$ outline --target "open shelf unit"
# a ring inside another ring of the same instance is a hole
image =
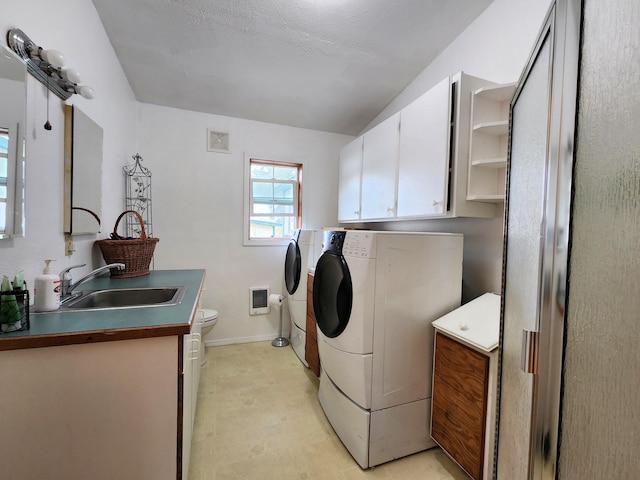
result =
[[[483,87],[473,92],[472,97],[471,124],[469,158],[469,166],[467,192],[467,200],[494,203],[500,203],[504,201],[505,193],[505,181],[508,145],[509,109],[509,104],[515,90],[515,84],[502,85]]]

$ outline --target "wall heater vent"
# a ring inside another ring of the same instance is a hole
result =
[[[269,298],[269,287],[250,287],[250,315],[254,315],[267,314],[270,312],[270,308],[268,300]]]

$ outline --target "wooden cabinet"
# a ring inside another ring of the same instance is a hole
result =
[[[493,448],[495,444],[495,423],[497,388],[497,360],[500,326],[500,296],[493,293],[486,293],[432,322],[435,329],[434,368],[432,398],[432,437],[445,451],[475,479],[487,479],[492,478],[494,464],[493,459]]]
[[[339,174],[339,185],[338,216],[339,221],[352,221],[360,219],[361,182],[362,170],[363,140],[363,136],[357,138],[342,148],[340,153]]]
[[[397,196],[397,217],[416,217],[441,216],[446,214],[449,173],[449,166],[451,87],[451,79],[447,77],[400,112],[400,129]]]
[[[467,191],[467,199],[473,201],[495,203],[503,203],[505,195],[505,183],[508,143],[509,105],[515,89],[515,84],[484,87],[473,92],[472,103],[472,122],[470,134],[469,163],[469,169]]]
[[[366,132],[363,137],[363,154],[361,200],[361,219],[382,219],[395,217],[396,205],[397,164],[398,160],[399,136],[399,114],[395,114]]]
[[[200,363],[197,348],[198,328],[195,323],[191,335],[170,336],[4,351],[0,352],[0,383],[3,389],[3,419],[0,437],[0,468],[3,478],[64,480],[77,478],[97,480],[134,478],[141,479],[173,480],[186,477],[188,465]]]
[[[314,275],[308,272],[307,286],[306,317],[305,359],[310,368],[318,378],[320,375],[320,362],[318,348],[316,321],[313,305],[313,285]]]
[[[179,410],[181,398],[179,387],[181,382],[180,353],[181,336],[160,337],[7,351],[0,352],[0,383],[3,389],[3,418],[0,439],[0,460],[3,478],[64,480],[71,479],[86,479],[99,480],[132,478],[143,479],[176,480],[181,472],[178,465],[181,429]]]
[[[475,480],[483,478],[485,450],[485,432],[488,397],[489,358],[482,354],[436,331],[435,342],[433,388],[432,397],[432,421],[431,434],[433,439]]]

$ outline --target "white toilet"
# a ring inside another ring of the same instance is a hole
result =
[[[199,312],[203,315],[204,321],[202,327],[201,335],[202,341],[202,346],[200,350],[201,365],[205,365],[207,361],[206,356],[206,348],[204,344],[205,339],[207,334],[213,329],[216,324],[218,320],[218,311],[211,309],[200,309]]]

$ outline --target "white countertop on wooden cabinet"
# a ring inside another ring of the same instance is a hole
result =
[[[432,322],[435,329],[440,331],[479,351],[489,353],[496,349],[499,343],[500,303],[500,295],[493,293],[486,293]]]

